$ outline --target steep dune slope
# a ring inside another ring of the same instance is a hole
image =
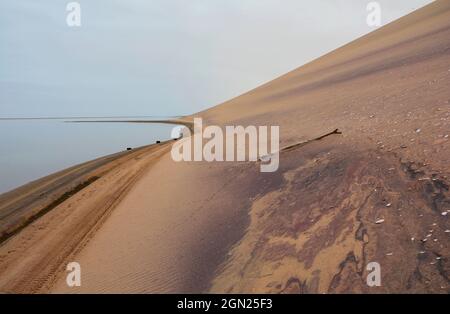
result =
[[[283,181],[270,192],[257,198],[250,210],[251,223],[245,236],[234,248],[228,261],[223,264],[218,276],[213,282],[212,291],[250,292],[449,292],[449,252],[450,226],[447,213],[450,209],[450,148],[448,135],[450,130],[450,1],[438,1],[422,9],[253,91],[199,114],[212,123],[269,124],[280,124],[283,144],[311,138],[337,128],[343,132],[343,136],[330,138],[282,155],[280,163]],[[366,284],[367,265],[371,262],[379,262],[383,276],[382,287],[369,288]]]

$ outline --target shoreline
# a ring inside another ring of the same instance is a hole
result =
[[[157,120],[82,120],[64,121],[67,123],[126,123],[159,124],[166,124],[179,125],[183,125],[188,128],[191,132],[192,134],[194,133],[194,129],[193,128],[194,124],[192,121],[184,119],[185,118],[181,118],[179,119]]]

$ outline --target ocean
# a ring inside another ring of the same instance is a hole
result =
[[[110,154],[125,150],[129,147],[133,148],[154,143],[158,140],[166,140],[171,138],[171,130],[176,126],[165,124],[120,123],[67,123],[66,120],[45,119],[41,120],[0,120],[0,194],[13,189],[31,181],[77,164]]]

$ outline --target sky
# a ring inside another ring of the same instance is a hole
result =
[[[366,24],[368,0],[118,0],[79,0],[81,11],[81,27],[69,27],[66,22],[67,15],[66,6],[70,1],[58,0],[0,0],[0,117],[85,116],[147,115],[158,116],[175,116],[189,114],[214,106],[269,81],[375,29]],[[383,25],[431,2],[427,0],[379,0]]]

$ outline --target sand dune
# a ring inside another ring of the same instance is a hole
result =
[[[282,148],[300,142],[307,143],[281,153],[280,168],[276,173],[260,173],[257,163],[186,162],[175,163],[168,152],[170,145],[146,152],[137,163],[123,165],[116,174],[112,173],[79,192],[27,227],[0,247],[0,290],[16,292],[178,292],[363,293],[450,293],[449,215],[445,214],[450,208],[450,2],[443,0],[434,3],[254,90],[218,106],[185,118],[202,117],[208,124],[229,125],[280,125]],[[83,229],[90,234],[66,247],[55,239],[73,229],[75,219],[93,224]],[[64,267],[68,261],[78,261],[82,268],[82,287],[67,288]],[[368,262],[378,262],[382,268],[382,286],[368,287],[365,280]],[[121,196],[109,207],[107,215],[88,216],[91,210],[117,193],[120,186]],[[343,132],[315,141],[309,141],[335,129]],[[121,188],[122,174],[134,183]],[[43,235],[35,232],[41,227],[48,232]],[[62,249],[55,259],[50,253]]]

